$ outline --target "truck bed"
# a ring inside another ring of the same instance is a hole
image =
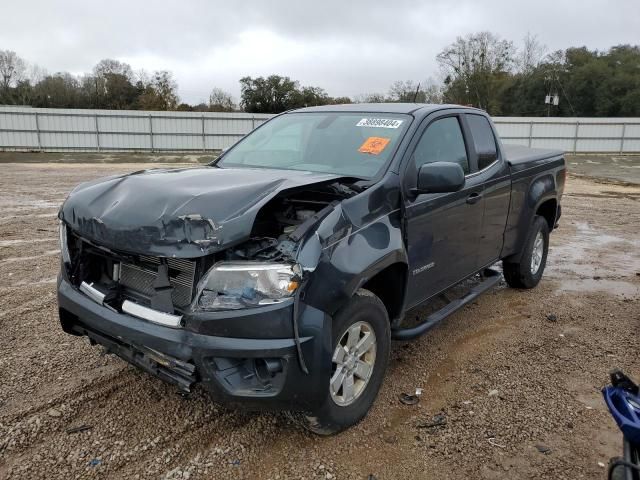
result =
[[[507,144],[503,146],[503,151],[508,162],[512,165],[519,165],[527,163],[532,163],[541,160],[549,159],[555,157],[561,156],[565,153],[560,150],[553,149],[533,148],[520,145],[511,145]]]

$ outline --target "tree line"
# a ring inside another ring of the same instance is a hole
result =
[[[591,50],[581,47],[549,52],[536,36],[527,34],[521,48],[516,48],[513,42],[502,39],[486,31],[458,39],[438,54],[437,59],[444,75],[443,88],[443,98],[446,102],[473,105],[488,111],[493,115],[520,116],[572,116],[599,117],[640,116],[640,46],[618,45],[604,51]]]
[[[135,71],[126,63],[110,59],[100,60],[89,73],[78,75],[62,72],[50,74],[35,65],[31,65],[12,51],[0,50],[0,104],[61,108],[121,109],[274,113],[306,106],[348,103],[381,102],[455,103],[483,108],[493,115],[532,116],[640,116],[640,46],[619,45],[602,52],[581,47],[549,52],[535,35],[527,34],[519,46],[490,32],[480,32],[458,38],[438,54],[439,80],[400,80],[393,83],[386,93],[365,93],[351,97],[332,97],[320,86],[305,86],[286,76],[244,77],[239,80],[241,95],[238,103],[227,91],[213,87],[207,102],[191,105],[180,101],[177,84],[171,71],[163,70],[150,73],[143,70]]]

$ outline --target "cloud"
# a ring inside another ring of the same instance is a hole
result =
[[[89,71],[101,58],[115,58],[129,62],[134,69],[168,69],[174,72],[184,101],[195,102],[206,99],[211,88],[217,86],[239,95],[238,78],[247,75],[267,75],[273,73],[288,75],[304,84],[324,87],[332,95],[353,95],[364,92],[386,92],[390,84],[397,79],[421,80],[439,75],[435,55],[458,36],[487,29],[518,44],[529,30],[552,50],[576,46],[604,49],[616,44],[638,42],[637,29],[640,24],[640,10],[636,0],[599,1],[593,0],[540,1],[536,2],[450,0],[374,2],[362,0],[313,2],[288,0],[225,2],[199,0],[180,2],[161,0],[142,2],[118,0],[105,2],[33,0],[29,2],[6,2],[2,8],[5,21],[0,32],[0,49],[12,49],[29,61],[39,64],[51,72],[64,70],[76,73]]]

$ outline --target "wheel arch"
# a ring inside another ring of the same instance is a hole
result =
[[[549,227],[549,231],[553,231],[556,221],[557,210],[558,202],[554,196],[553,198],[548,198],[542,201],[536,209],[535,214],[543,217],[546,221]]]
[[[385,306],[389,318],[391,322],[402,317],[404,309],[406,287],[408,272],[408,266],[406,262],[395,262],[388,265],[364,281],[359,287],[368,290],[379,298]]]
[[[515,227],[513,234],[509,234],[509,238],[505,237],[505,242],[510,246],[506,249],[510,253],[501,257],[508,262],[515,262],[519,261],[522,254],[522,250],[529,231],[537,215],[543,216],[549,225],[550,232],[554,228],[555,224],[558,201],[558,191],[554,175],[548,173],[544,173],[531,181],[527,189],[523,192],[524,196],[522,201],[514,203],[511,208],[510,217],[514,217],[514,209],[521,209],[515,222],[509,219],[508,222]]]

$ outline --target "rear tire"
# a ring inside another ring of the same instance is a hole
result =
[[[549,243],[549,227],[547,222],[542,216],[536,216],[532,224],[524,246],[522,255],[519,262],[513,262],[503,261],[503,272],[506,283],[511,287],[516,288],[527,289],[534,288],[540,282],[546,265]]]
[[[302,425],[309,430],[320,435],[332,435],[358,423],[368,412],[376,398],[384,377],[390,354],[390,327],[386,308],[380,299],[368,290],[360,289],[345,307],[334,317],[332,349],[332,374],[326,385],[325,398],[321,406],[311,413],[295,415]],[[340,381],[341,377],[347,380]]]

